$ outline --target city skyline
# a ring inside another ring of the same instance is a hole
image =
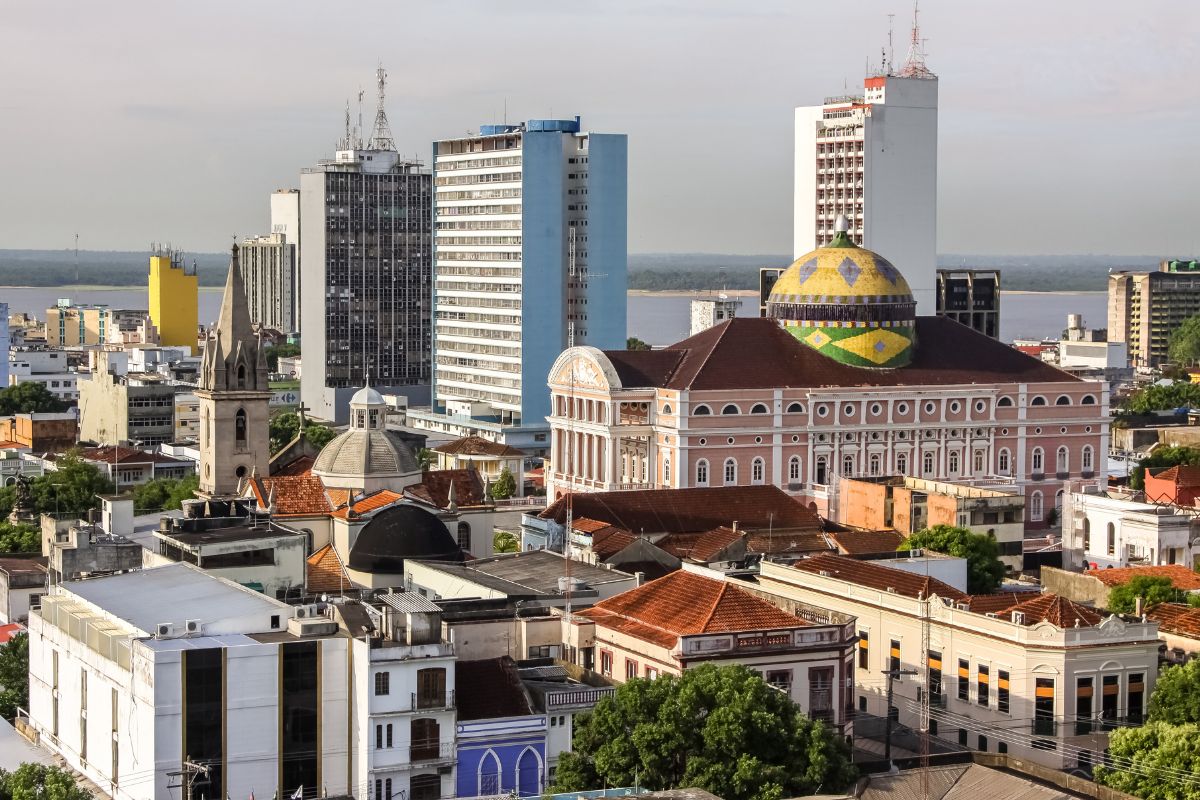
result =
[[[747,11],[725,3],[660,3],[568,8],[532,3],[508,4],[502,13],[468,2],[449,23],[436,6],[370,7],[333,35],[316,4],[182,7],[132,4],[123,16],[71,4],[72,13],[49,15],[33,4],[4,8],[3,74],[21,77],[5,88],[0,142],[10,154],[8,186],[0,207],[6,248],[68,248],[76,231],[84,249],[138,249],[149,239],[171,240],[194,252],[221,251],[232,238],[269,232],[267,198],[274,189],[298,186],[300,168],[332,154],[347,100],[365,88],[364,123],[373,119],[372,77],[378,61],[389,70],[389,112],[400,152],[429,161],[431,141],[476,130],[481,122],[581,115],[589,129],[627,131],[630,141],[630,252],[784,253],[791,242],[793,109],[845,88],[858,92],[868,63],[878,64],[891,13],[895,13],[895,61],[902,61],[912,10],[906,3],[870,2],[848,14],[833,8],[764,2]],[[1200,12],[1159,3],[1162,13],[1118,14],[1116,4],[992,5],[965,13],[951,3],[926,2],[921,13],[929,65],[941,78],[938,251],[997,254],[1195,252],[1200,240],[1188,227],[1199,206],[1187,193],[1200,177],[1200,163],[1184,157],[1200,114],[1185,45],[1180,33],[1200,28]]]

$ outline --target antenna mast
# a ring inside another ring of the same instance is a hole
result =
[[[80,277],[79,268],[79,252],[78,245],[79,237],[78,233],[74,233],[74,250],[75,272],[75,282],[78,286]]]
[[[386,116],[385,105],[386,81],[387,74],[381,64],[377,69],[377,94],[378,102],[373,134],[370,145],[372,149],[394,151],[396,148],[388,120]]]
[[[897,75],[901,77],[930,78],[935,77],[925,62],[925,54],[923,48],[923,40],[920,35],[919,18],[919,3],[915,0],[914,4],[913,19],[909,48],[905,63]]]
[[[890,12],[887,16],[889,20],[888,37],[888,46],[886,64],[884,72],[889,75],[893,73],[894,69],[894,47],[893,42],[894,22],[895,14]]]

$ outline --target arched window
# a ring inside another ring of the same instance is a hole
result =
[[[960,456],[958,451],[951,451],[948,455],[948,470],[951,475],[958,475],[960,464]]]
[[[696,406],[692,413],[694,416],[711,415],[711,410],[709,406],[704,404]]]
[[[1040,396],[1035,396],[1031,401],[1030,406],[1044,406],[1048,404],[1044,396]]]
[[[1082,532],[1082,548],[1085,553],[1090,552],[1090,519],[1085,517],[1083,521]]]
[[[804,413],[804,408],[802,404],[798,402],[793,402],[788,405],[787,409],[787,413]]]
[[[815,463],[815,473],[814,480],[817,485],[826,485],[828,476],[828,460],[826,456],[822,455],[817,457]]]
[[[540,756],[532,747],[526,747],[518,759],[516,766],[516,796],[524,798],[539,797],[543,794],[541,780],[543,771]]]
[[[723,407],[722,411],[722,415],[735,415],[740,414],[740,410],[738,406],[734,404],[728,404]]]
[[[696,465],[696,470],[695,481],[697,486],[707,486],[708,484],[709,462],[705,459],[700,459]]]
[[[495,753],[489,748],[479,762],[478,783],[478,796],[495,796],[500,794],[500,765],[499,760]],[[386,797],[379,800],[388,800]]]
[[[906,475],[908,470],[908,463],[907,465],[908,458],[906,453],[898,453],[895,458],[896,470],[900,475]]]
[[[472,543],[471,534],[471,527],[469,523],[464,521],[457,522],[457,541],[460,549],[470,552]]]
[[[1043,495],[1041,491],[1036,491],[1031,494],[1029,505],[1030,519],[1033,521],[1041,521],[1043,517]]]
[[[880,476],[882,469],[881,455],[878,453],[871,453],[869,457],[869,474],[872,476]]]
[[[769,413],[768,408],[765,404],[759,403],[754,405],[751,409],[750,414],[765,414]]]
[[[1095,397],[1091,395],[1086,395],[1081,398],[1081,405],[1095,405],[1096,401]]]
[[[244,389],[246,385],[246,369],[244,363],[239,363],[237,370],[237,389]]]
[[[1093,448],[1089,445],[1085,445],[1081,451],[1081,469],[1085,472],[1091,472],[1093,469]]]
[[[790,483],[799,483],[801,480],[801,461],[799,456],[793,455],[789,460],[788,471]]]
[[[1068,406],[1072,404],[1069,396],[1065,395],[1061,395],[1056,399],[1055,404],[1057,406]]]
[[[247,417],[244,409],[240,409],[236,412],[235,419],[235,442],[240,445],[245,445],[247,440]]]
[[[1011,397],[1003,396],[998,399],[997,404],[998,407],[1009,407],[1013,406],[1013,401]]]
[[[205,445],[208,447],[212,447],[212,430],[213,432],[212,416],[210,410],[206,408],[204,414]]]
[[[935,454],[931,451],[927,451],[923,453],[922,462],[922,474],[926,477],[931,477],[934,475],[935,467]]]
[[[1041,447],[1035,447],[1032,452],[1031,463],[1031,468],[1033,473],[1042,473],[1044,466],[1044,453]]]
[[[736,485],[737,481],[737,464],[734,458],[727,458],[724,463],[723,476],[725,485]]]
[[[751,466],[752,472],[751,483],[754,485],[760,485],[764,483],[765,461],[760,456],[753,459]]]
[[[669,486],[671,478],[671,467],[669,455],[664,455],[662,464],[663,478],[663,483]]]
[[[986,455],[984,450],[975,450],[973,453],[973,461],[972,470],[974,474],[983,474],[985,470],[985,461]]]
[[[1107,525],[1107,540],[1106,544],[1107,548],[1107,555],[1112,556],[1116,554],[1116,539],[1115,524],[1110,521]]]
[[[1002,448],[998,451],[997,460],[997,472],[1001,475],[1008,475],[1011,467],[1010,460],[1010,452],[1008,448]]]
[[[1056,492],[1055,499],[1055,507],[1056,513],[1061,520],[1061,514],[1064,498],[1064,490],[1060,489]]]
[[[852,476],[854,473],[854,457],[850,454],[844,454],[842,462],[842,476]]]
[[[663,404],[661,413],[665,415],[669,415],[673,413],[672,405],[667,404]]]
[[[1069,473],[1069,449],[1065,446],[1061,446],[1057,449],[1056,458],[1056,473]]]

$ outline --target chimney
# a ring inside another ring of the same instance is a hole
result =
[[[1143,617],[1143,612],[1144,600],[1140,595],[1135,600],[1135,616],[1139,617]]]
[[[645,582],[645,572],[639,571],[634,573],[635,581],[635,586],[638,587],[642,586]]]

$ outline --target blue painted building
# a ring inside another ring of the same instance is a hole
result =
[[[418,417],[415,424],[458,435],[477,434],[499,439],[536,455],[549,448],[547,375],[557,356],[571,344],[623,349],[626,338],[628,137],[582,131],[579,117],[569,120],[532,120],[518,125],[482,125],[478,136],[434,142],[434,413],[458,427]]]
[[[547,728],[546,716],[534,710],[511,657],[457,663],[456,672],[458,707],[457,732],[457,797],[464,798],[515,794],[519,797],[541,797],[546,785],[546,750]]]

